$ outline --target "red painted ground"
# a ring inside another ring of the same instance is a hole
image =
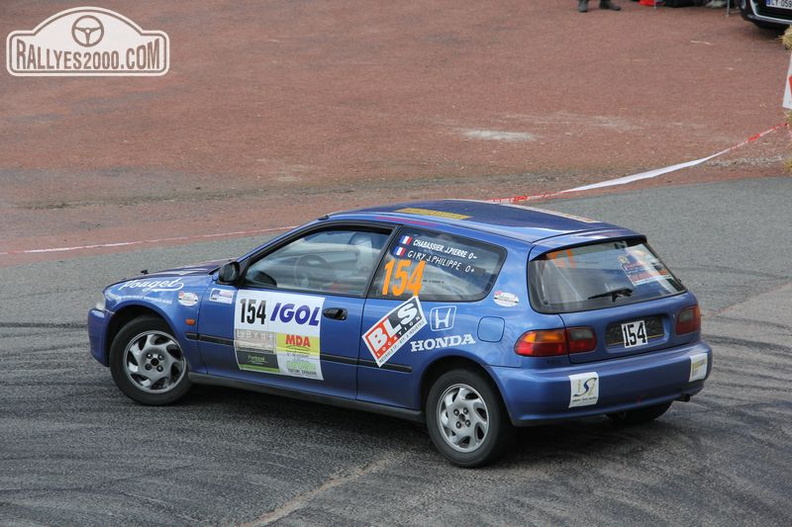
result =
[[[300,223],[328,211],[360,205],[433,197],[487,198],[551,192],[703,157],[736,143],[783,120],[781,97],[789,56],[772,32],[763,31],[723,10],[651,8],[622,0],[623,11],[576,13],[574,0],[333,1],[203,2],[108,2],[99,4],[128,16],[144,28],[168,32],[172,48],[170,73],[160,78],[15,78],[4,72],[0,76],[0,252],[165,238],[285,226]],[[781,175],[790,140],[783,130],[704,166],[668,175],[644,184],[668,184]],[[31,29],[65,7],[62,2],[13,0],[0,5],[0,31]],[[71,252],[42,255],[0,254],[0,265],[86,254]]]

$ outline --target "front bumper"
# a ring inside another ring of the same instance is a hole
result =
[[[89,339],[90,351],[91,355],[98,361],[105,366],[109,366],[109,358],[107,352],[106,340],[107,322],[107,312],[96,309],[91,309],[88,314],[88,318],[87,322]]]
[[[700,391],[712,368],[712,350],[704,341],[672,349],[624,358],[559,368],[541,370],[525,368],[493,367],[489,368],[500,389],[512,422],[516,426],[526,426],[590,416],[614,413],[655,405],[678,399],[687,399]],[[582,378],[587,381],[588,395],[581,397]],[[700,369],[700,375],[692,375],[694,361]],[[706,357],[706,366],[701,366],[702,357]]]
[[[745,19],[759,25],[776,27],[782,29],[792,24],[792,11],[769,8],[754,1],[750,0],[740,0],[739,5],[741,15]]]

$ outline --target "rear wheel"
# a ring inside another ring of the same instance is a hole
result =
[[[500,395],[482,375],[470,370],[459,369],[450,371],[440,376],[431,387],[426,404],[427,425],[429,434],[436,448],[453,464],[464,467],[476,467],[492,462],[501,454],[510,434],[510,428]]]
[[[110,352],[110,368],[115,383],[124,394],[137,402],[147,405],[165,405],[173,403],[184,396],[193,385],[187,375],[188,368],[187,362],[179,345],[167,324],[160,318],[146,316],[134,319],[120,330],[113,341]]]
[[[652,421],[663,415],[670,407],[672,403],[668,402],[657,405],[618,413],[608,414],[608,417],[618,424],[631,425],[635,425],[647,423]]]

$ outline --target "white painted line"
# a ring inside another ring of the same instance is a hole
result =
[[[197,241],[203,239],[207,239],[238,236],[254,235],[285,230],[295,228],[295,226],[282,227],[221,233],[192,235],[143,240],[100,244],[95,244],[78,246],[38,249],[16,250],[0,252],[0,256],[4,256],[26,254],[39,254],[69,252],[73,251],[103,248],[109,248],[163,243],[177,241]]]

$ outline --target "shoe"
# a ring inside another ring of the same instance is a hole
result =
[[[621,7],[615,4],[614,4],[609,0],[601,0],[599,6],[600,9],[604,9],[617,11],[621,10]]]
[[[578,11],[582,13],[584,13],[588,12],[588,0],[578,0]]]
[[[712,8],[722,8],[726,7],[726,0],[710,0],[705,6],[705,7]]]

